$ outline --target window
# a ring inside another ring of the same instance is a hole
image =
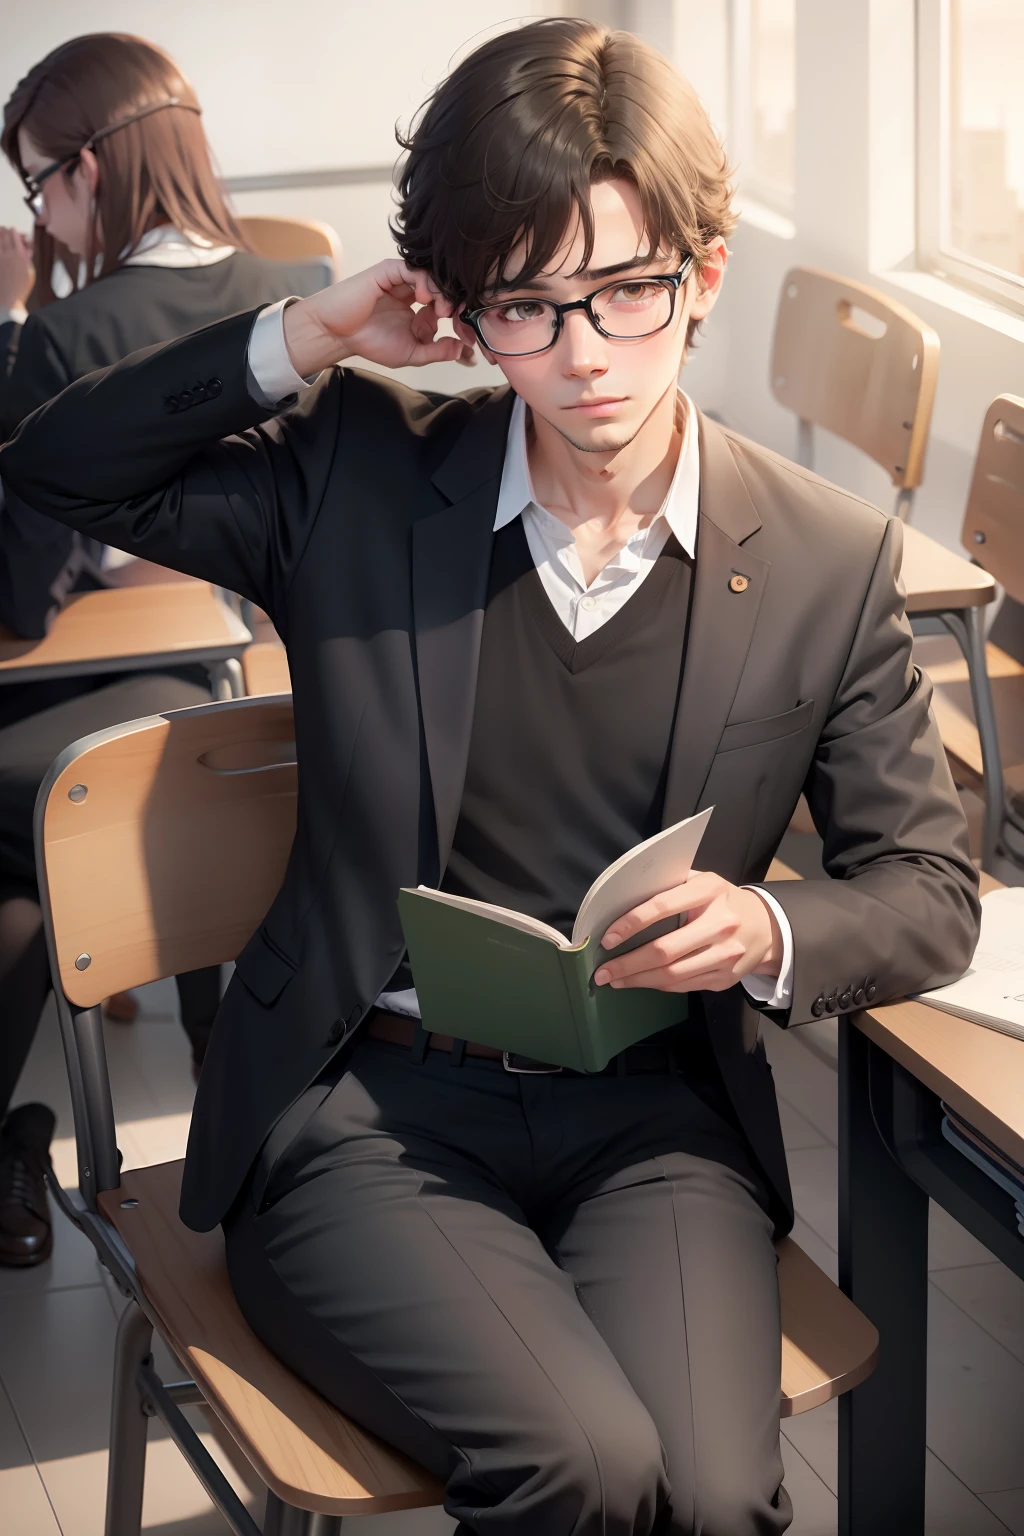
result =
[[[918,0],[919,187],[918,242],[922,265],[982,289],[1024,311],[1024,73],[1024,3],[1020,0]]]
[[[738,163],[741,189],[782,212],[791,212],[795,185],[796,43],[795,0],[732,0],[732,153]]]

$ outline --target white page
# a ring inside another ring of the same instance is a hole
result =
[[[572,943],[575,947],[592,937],[597,944],[614,921],[644,901],[687,880],[704,831],[714,808],[710,807],[696,815],[666,829],[629,851],[607,868],[589,890],[582,903],[573,928]]]
[[[918,995],[921,1000],[952,1012],[986,1017],[1024,1036],[1024,888],[1011,887],[991,892],[982,897],[982,920],[980,940],[970,967],[957,982]]]

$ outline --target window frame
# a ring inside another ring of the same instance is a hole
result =
[[[915,0],[917,129],[916,144],[916,257],[918,269],[982,295],[1019,314],[1024,316],[1024,278],[948,248],[948,213],[951,194],[950,140],[950,0]]]
[[[755,201],[787,219],[794,217],[796,169],[794,162],[794,185],[790,186],[771,180],[750,169],[753,165],[753,68],[754,48],[752,0],[729,0],[727,13],[728,34],[729,150],[731,160],[739,167],[738,193],[741,204],[745,198]],[[794,123],[798,110],[796,96],[796,70],[794,66]]]

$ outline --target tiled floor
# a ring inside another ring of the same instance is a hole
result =
[[[0,1270],[0,1533],[4,1536],[102,1536],[111,1352],[120,1299],[98,1267],[91,1248],[67,1223],[58,1217],[54,1258],[37,1271]],[[933,1208],[930,1241],[930,1368],[928,1496],[928,1536],[1024,1536],[1024,1286],[940,1210]],[[770,1028],[768,1044],[782,1108],[798,1217],[795,1236],[815,1261],[836,1277],[837,1096],[834,1035],[824,1025],[787,1033]],[[192,1093],[185,1040],[173,1017],[174,989],[165,983],[144,992],[144,1015],[132,1026],[108,1026],[108,1050],[126,1165],[147,1163],[182,1154]],[[788,1486],[797,1512],[792,1536],[832,1536],[836,1531],[837,1413],[834,1405],[786,1422],[783,1445]],[[148,1536],[223,1536],[226,1528],[171,1442],[157,1425],[151,1429],[144,1522]],[[47,1013],[18,1097],[45,1099],[59,1111],[56,1167],[64,1183],[74,1183],[74,1154],[62,1058],[54,1017]],[[366,1536],[441,1536],[453,1528],[442,1512],[432,1511],[367,1520]],[[235,1467],[232,1480],[258,1511],[261,1493]],[[227,1468],[231,1464],[211,1433],[209,1446]]]

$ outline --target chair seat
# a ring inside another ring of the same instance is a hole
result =
[[[996,583],[986,570],[974,565],[965,557],[954,553],[912,526],[905,526],[903,560],[901,572],[907,595],[906,609],[909,615],[982,606],[994,600],[996,593]]]
[[[99,1196],[100,1207],[132,1253],[142,1287],[168,1343],[202,1390],[204,1396],[268,1487],[286,1503],[307,1510],[345,1516],[439,1505],[442,1487],[426,1472],[353,1423],[298,1378],[257,1339],[244,1320],[229,1284],[221,1232],[195,1233],[180,1223],[178,1206],[183,1165],[180,1161],[124,1172],[120,1189]]]
[[[251,1333],[230,1289],[220,1232],[198,1234],[183,1226],[178,1216],[182,1161],[124,1172],[120,1189],[102,1194],[98,1203],[131,1252],[143,1290],[170,1345],[263,1480],[283,1501],[303,1509],[341,1515],[367,1514],[439,1504],[442,1487],[424,1471],[353,1423],[295,1376]],[[783,1329],[781,1417],[788,1417],[814,1408],[863,1381],[875,1365],[878,1337],[872,1325],[791,1239],[778,1244]]]

